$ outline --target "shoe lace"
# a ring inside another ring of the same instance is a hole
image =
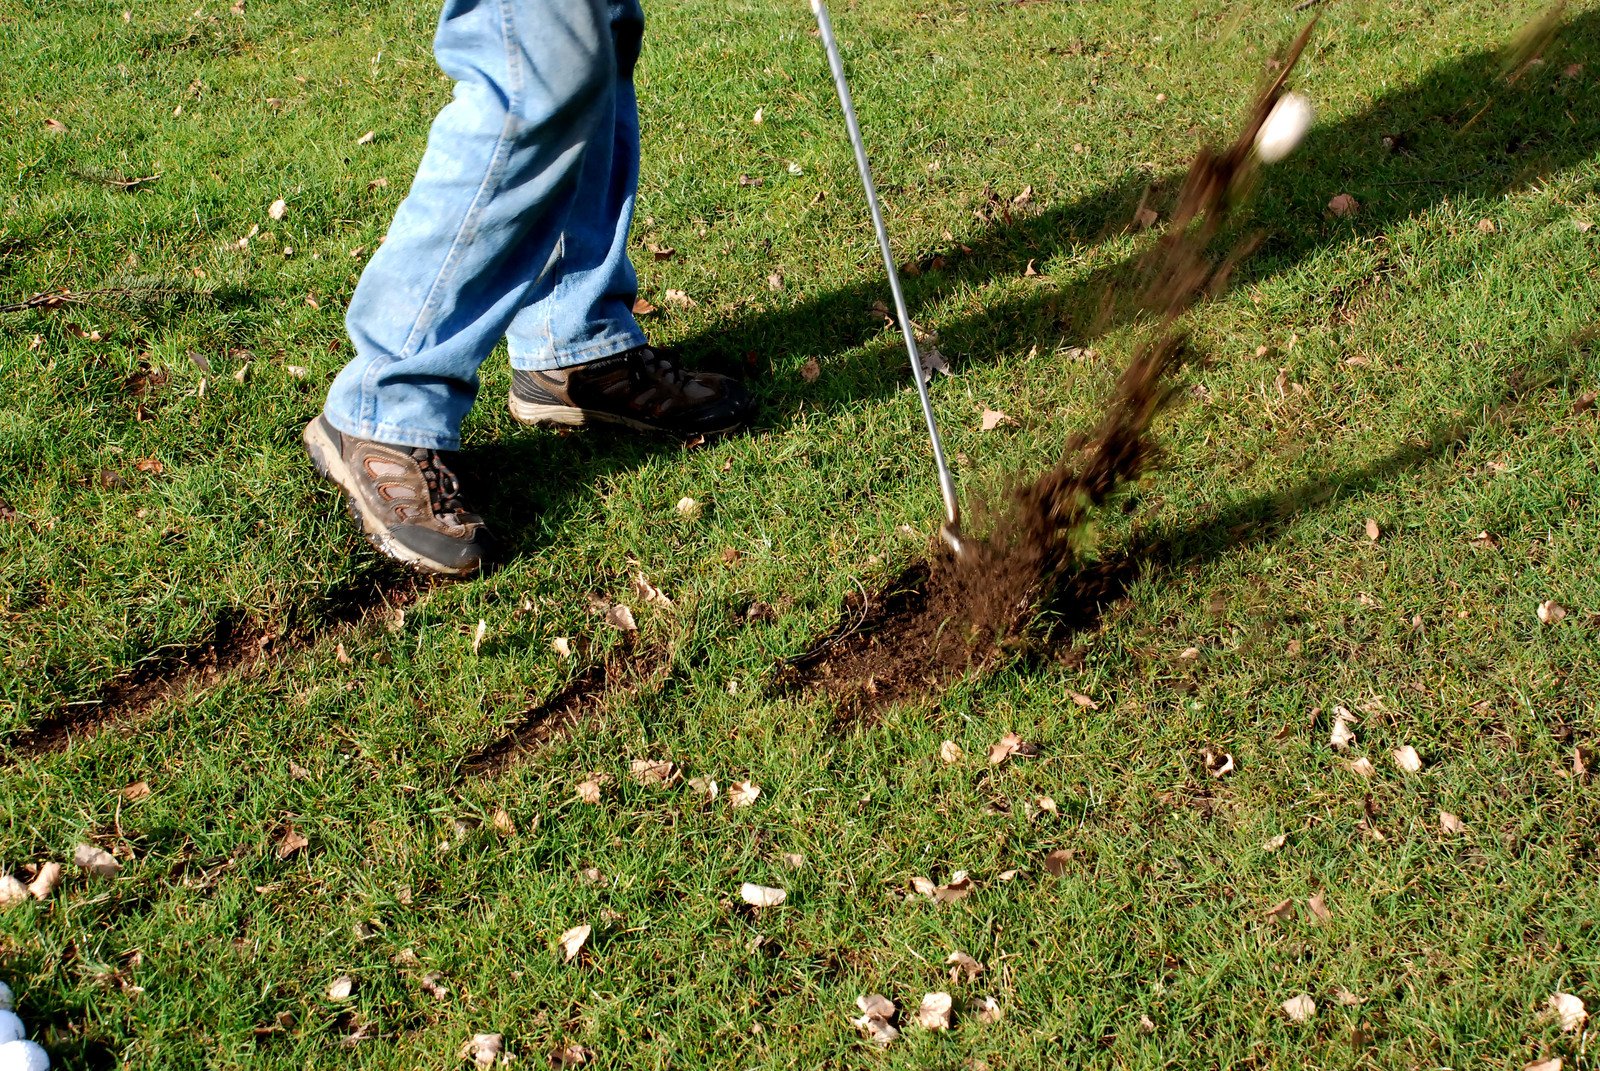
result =
[[[439,451],[421,448],[411,450],[411,455],[418,465],[428,490],[431,511],[437,516],[456,515],[467,511],[461,495],[459,480],[443,459]]]
[[[630,371],[633,379],[636,383],[665,388],[681,400],[687,400],[687,385],[691,376],[674,358],[650,346],[645,346],[631,352]]]

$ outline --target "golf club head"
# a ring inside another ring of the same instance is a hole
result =
[[[949,548],[957,560],[964,560],[970,553],[969,546],[961,534],[958,522],[948,521],[941,525],[939,532],[941,538]]]

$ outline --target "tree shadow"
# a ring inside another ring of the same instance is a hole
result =
[[[1342,121],[1314,127],[1297,154],[1267,172],[1247,225],[1265,238],[1234,278],[1256,282],[1291,269],[1328,247],[1378,240],[1402,221],[1445,202],[1498,196],[1588,159],[1600,141],[1600,84],[1570,64],[1600,53],[1600,11],[1576,14],[1562,26],[1544,61],[1508,82],[1501,49],[1485,49],[1461,56]],[[696,364],[750,378],[762,402],[758,430],[780,432],[803,410],[814,413],[893,395],[907,381],[898,336],[871,307],[888,293],[884,280],[876,276],[777,309],[736,315],[708,326],[675,344]],[[991,216],[941,267],[903,280],[914,317],[953,293],[1007,278],[1022,278],[1029,261],[1044,262],[1057,252],[1126,230],[1140,205],[1164,208],[1182,181],[1182,170],[1157,175],[1132,167],[1094,191],[1026,216],[1003,200],[993,202]],[[492,474],[493,479],[472,481],[475,496],[514,556],[545,544],[543,516],[560,516],[602,476],[674,445],[668,439],[531,435],[475,446],[463,460],[464,473]],[[975,364],[999,352],[1082,344],[1136,315],[1132,301],[1113,301],[1139,275],[1137,253],[1056,286],[1045,278],[1031,295],[991,297],[978,312],[935,322],[944,350]],[[810,357],[828,361],[826,376],[811,384],[765,378],[760,368]],[[1362,205],[1357,216],[1335,219],[1325,207],[1331,194],[1352,193]],[[865,346],[867,352],[846,362],[830,357]],[[545,474],[562,473],[559,487]]]

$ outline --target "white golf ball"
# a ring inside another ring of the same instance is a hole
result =
[[[1297,93],[1285,93],[1275,104],[1258,131],[1255,142],[1256,154],[1263,163],[1272,164],[1282,160],[1294,150],[1303,138],[1313,121],[1313,110],[1308,100]]]
[[[0,980],[0,1010],[10,1010],[14,1009],[15,1001],[13,992],[9,986]]]
[[[13,1011],[5,1010],[0,1010],[0,1043],[5,1043],[26,1038],[27,1034],[24,1023]]]
[[[51,1063],[46,1050],[34,1042],[26,1040],[15,1040],[0,1045],[0,1071],[48,1071]]]

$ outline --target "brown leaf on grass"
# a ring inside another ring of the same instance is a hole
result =
[[[155,475],[161,475],[164,471],[164,466],[161,461],[152,457],[139,459],[135,463],[135,468],[139,471]]]
[[[29,901],[32,897],[26,885],[13,875],[9,874],[0,874],[0,909],[8,908],[17,904]]]
[[[1600,391],[1591,390],[1586,392],[1572,402],[1571,409],[1572,415],[1580,415],[1594,408],[1597,401],[1600,401]]]
[[[946,740],[941,743],[939,750],[939,756],[942,762],[949,764],[959,763],[965,756],[963,750],[951,740]]]
[[[1336,750],[1344,750],[1355,740],[1355,733],[1350,727],[1351,723],[1357,720],[1353,714],[1345,707],[1341,705],[1334,708],[1335,720],[1330,733],[1330,744]]]
[[[1464,825],[1458,816],[1450,812],[1440,810],[1439,817],[1439,824],[1441,832],[1447,835],[1461,835],[1464,831]]]
[[[516,834],[517,828],[510,814],[502,808],[497,808],[492,812],[491,823],[494,829],[503,836],[512,836]]]
[[[1235,769],[1233,755],[1208,746],[1202,750],[1201,755],[1203,764],[1208,775],[1214,779],[1220,780]]]
[[[326,992],[328,997],[333,1000],[340,1001],[347,999],[352,993],[354,988],[354,979],[349,974],[342,974],[334,979],[329,985]]]
[[[1041,796],[1034,799],[1034,804],[1040,812],[1052,815],[1058,814],[1058,808],[1056,803],[1051,797],[1045,796]]]
[[[52,117],[44,120],[45,127],[52,133],[65,133],[68,129],[65,124]]]
[[[1562,1071],[1563,1063],[1562,1058],[1556,1057],[1549,1059],[1530,1062],[1524,1065],[1523,1071]]]
[[[601,774],[592,774],[577,786],[577,796],[581,803],[592,805],[598,805],[601,800],[602,787],[609,778]]]
[[[1343,987],[1335,986],[1332,991],[1338,1003],[1345,1007],[1355,1007],[1363,1003],[1363,998],[1351,991]]]
[[[502,1034],[474,1034],[458,1051],[458,1059],[471,1059],[477,1068],[490,1068],[501,1055],[503,1048]]]
[[[792,869],[799,869],[805,866],[806,858],[802,853],[788,852],[780,853],[780,859],[784,864]]]
[[[1268,852],[1275,852],[1281,849],[1285,844],[1287,840],[1287,834],[1279,834],[1263,842],[1262,848]]]
[[[1572,772],[1574,776],[1581,779],[1589,777],[1593,771],[1596,759],[1596,755],[1594,749],[1578,745],[1574,745],[1572,757]]]
[[[969,982],[975,979],[984,969],[983,965],[962,951],[954,951],[947,956],[946,963],[950,966],[949,975],[951,980],[959,982],[964,979]]]
[[[686,309],[696,307],[698,303],[682,290],[668,289],[663,292],[663,302],[674,307]]]
[[[692,497],[684,496],[676,504],[675,509],[678,514],[692,520],[698,517],[701,512],[701,504]]]
[[[1139,231],[1146,230],[1154,226],[1159,221],[1159,213],[1154,209],[1147,207],[1141,207],[1136,212],[1134,218],[1134,230]]]
[[[121,868],[121,863],[108,852],[92,844],[80,843],[74,848],[73,861],[76,866],[97,876],[104,877],[115,876]]]
[[[634,632],[638,630],[633,614],[630,608],[624,604],[615,603],[606,610],[604,617],[607,624],[622,631]]]
[[[1497,227],[1493,219],[1483,218],[1477,223],[1476,228],[1480,233],[1489,234],[1496,233]]]
[[[574,654],[570,639],[566,637],[555,637],[551,642],[551,647],[558,655],[564,659],[571,659]]]
[[[292,825],[287,825],[278,839],[275,850],[276,857],[280,860],[285,860],[309,846],[309,839]]]
[[[925,995],[918,1010],[917,1019],[920,1026],[929,1031],[939,1031],[949,1029],[953,1002],[950,994],[943,992],[933,992]]]
[[[1360,204],[1354,197],[1346,193],[1342,193],[1333,197],[1328,204],[1328,209],[1334,216],[1342,218],[1356,214],[1360,209]]]
[[[1402,771],[1413,774],[1418,773],[1423,769],[1423,761],[1415,748],[1409,745],[1405,745],[1391,752],[1395,763]]]
[[[940,903],[956,902],[968,896],[974,890],[974,885],[965,871],[957,871],[951,876],[951,880],[943,885],[937,885],[924,876],[916,876],[912,878],[913,889],[918,893],[929,897]]]
[[[676,252],[675,248],[663,246],[657,243],[652,242],[647,244],[647,249],[653,256],[656,261],[665,261],[670,259],[674,256]]]
[[[1070,697],[1077,706],[1084,709],[1095,710],[1099,710],[1099,703],[1087,695],[1081,693],[1073,692]]]
[[[636,298],[632,307],[632,311],[635,316],[648,316],[658,311],[657,307],[641,296]]]
[[[987,750],[990,764],[997,765],[1012,757],[1027,758],[1036,757],[1038,753],[1037,747],[1023,741],[1019,735],[1013,732],[1009,732]]]
[[[1558,991],[1548,999],[1547,1006],[1551,1014],[1559,1022],[1562,1032],[1571,1033],[1581,1031],[1589,1016],[1582,999],[1572,994]]]
[[[287,212],[287,205],[285,199],[279,198],[274,201],[269,207],[268,212],[269,217],[275,221],[281,221],[285,216]]]
[[[698,795],[705,797],[707,802],[714,802],[719,797],[719,787],[716,779],[706,776],[698,776],[687,781],[688,787]]]
[[[931,382],[935,372],[949,377],[953,375],[947,360],[936,344],[936,336],[929,335],[926,343],[918,339],[918,354],[924,382]]]
[[[816,358],[810,358],[801,366],[800,375],[803,381],[809,383],[816,382],[820,376],[820,365]]]
[[[863,1014],[858,1018],[851,1020],[852,1025],[876,1043],[886,1045],[896,1039],[900,1033],[891,1023],[897,1011],[895,1003],[880,994],[872,993],[857,998],[856,1004]]]
[[[579,955],[592,933],[592,926],[587,924],[581,924],[570,928],[562,933],[558,939],[563,952],[563,962],[569,963]]]
[[[1551,625],[1557,624],[1567,616],[1567,612],[1563,606],[1551,599],[1538,604],[1536,611],[1537,618],[1542,624]]]
[[[1047,854],[1042,862],[1046,871],[1053,876],[1059,877],[1065,874],[1075,853],[1069,849],[1056,849]]]
[[[129,784],[122,788],[119,792],[123,799],[130,802],[142,799],[150,795],[151,789],[148,781],[141,780]]]
[[[1002,1017],[1002,1012],[998,1003],[993,997],[985,996],[964,1001],[962,1010],[964,1015],[986,1024],[992,1024],[998,1022]]]
[[[770,291],[781,291],[784,287],[784,275],[780,272],[774,272],[768,274],[767,283]]]
[[[1376,771],[1374,766],[1367,757],[1363,756],[1349,762],[1347,767],[1352,773],[1365,778],[1369,778],[1375,775]]]
[[[681,772],[676,764],[667,760],[635,759],[630,762],[630,777],[638,784],[651,786],[670,787],[681,781]]]
[[[1316,1006],[1309,994],[1302,993],[1283,1002],[1282,1009],[1292,1022],[1307,1022],[1316,1016]]]
[[[633,590],[637,597],[647,604],[655,605],[667,609],[675,608],[672,600],[648,581],[642,572],[636,572],[632,581]]]
[[[1275,904],[1263,913],[1266,918],[1276,921],[1288,921],[1296,916],[1294,899],[1286,898]]]
[[[1364,521],[1365,532],[1369,541],[1377,542],[1381,535],[1381,530],[1379,525],[1375,518],[1369,517]]]
[[[744,780],[731,783],[728,790],[730,805],[735,808],[742,808],[752,806],[760,796],[762,791],[759,786],[749,780]]]
[[[26,887],[28,893],[36,900],[42,901],[47,899],[53,894],[60,882],[63,874],[63,869],[60,863],[53,861],[47,861],[41,865],[33,878]]]
[[[982,410],[981,421],[981,430],[986,432],[994,430],[1003,424],[1015,426],[1017,422],[1002,411],[986,408]]]
[[[441,972],[433,971],[425,974],[420,978],[419,983],[424,992],[435,1000],[442,1000],[446,998],[451,990],[442,983],[443,976]]]
[[[375,130],[369,130],[356,139],[356,145],[367,145],[373,143],[377,136]]]
[[[568,1068],[579,1067],[584,1065],[591,1061],[593,1055],[592,1051],[580,1045],[573,1044],[563,1046],[551,1051],[546,1058],[550,1068],[554,1071],[564,1071]]]
[[[1314,920],[1321,922],[1331,921],[1332,915],[1326,903],[1325,893],[1319,892],[1307,900],[1307,906]]]
[[[766,908],[775,907],[784,903],[787,897],[786,891],[779,888],[763,886],[748,882],[744,882],[740,888],[740,896],[746,903],[758,908]]]

